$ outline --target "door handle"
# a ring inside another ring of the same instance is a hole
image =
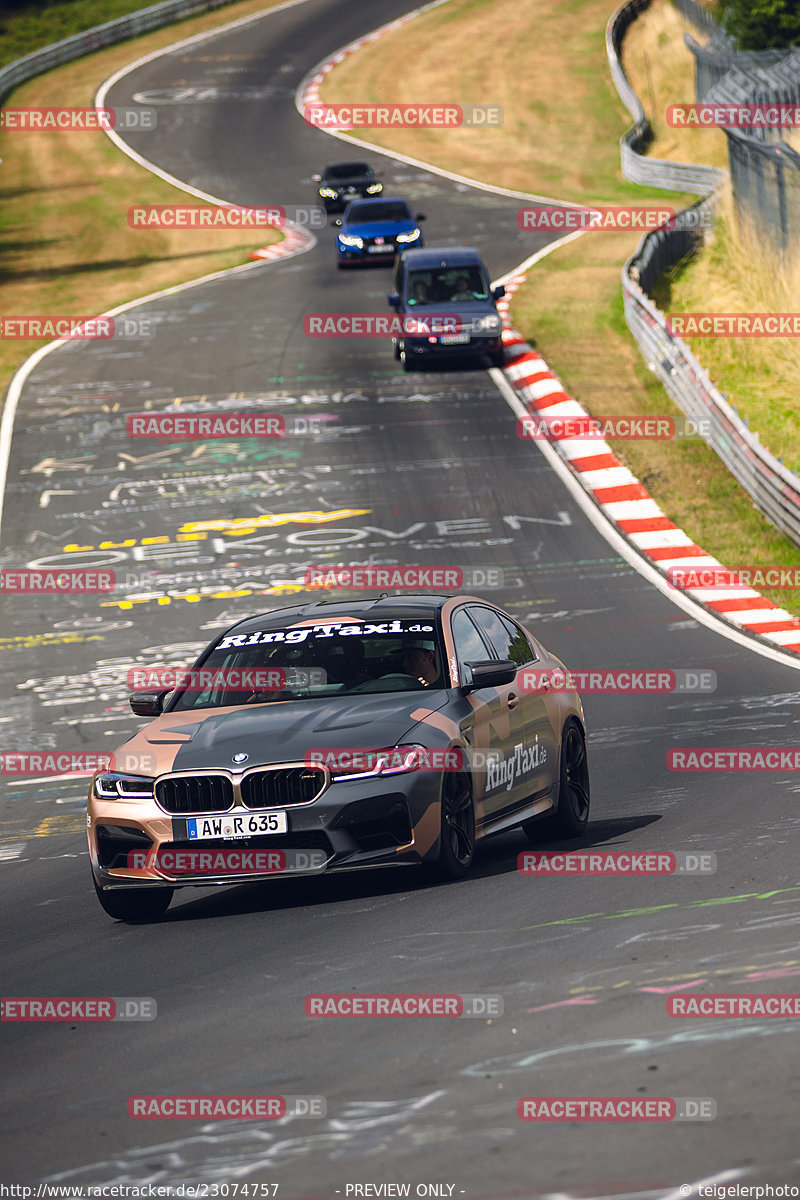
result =
[[[507,699],[507,704],[508,708],[512,710],[516,708],[518,704],[518,696],[514,693],[509,693]]]

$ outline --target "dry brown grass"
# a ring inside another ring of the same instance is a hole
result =
[[[646,151],[650,157],[723,167],[727,168],[727,151],[725,134],[721,130],[705,129],[680,129],[669,126],[666,117],[669,104],[692,104],[695,99],[694,69],[696,61],[682,38],[688,32],[699,42],[704,40],[691,25],[682,18],[667,0],[656,0],[630,26],[622,46],[622,63],[630,83],[640,100],[653,130],[654,140]]]
[[[248,252],[282,238],[276,230],[245,232],[234,230],[133,230],[126,224],[129,204],[200,203],[139,166],[118,150],[102,132],[6,132],[0,136],[2,166],[0,250],[4,261],[0,281],[0,312],[7,314],[93,314],[157,290],[246,262]],[[272,6],[262,0],[248,2],[176,25],[65,65],[21,86],[5,102],[5,106],[91,106],[96,89],[111,73],[137,57],[188,36]],[[0,340],[0,375],[4,387],[10,375],[41,342]]]
[[[641,197],[641,192],[622,181],[619,169],[618,138],[630,122],[609,77],[604,40],[605,29],[611,8],[609,0],[455,0],[361,49],[329,74],[320,91],[323,103],[360,102],[499,104],[505,112],[501,128],[444,130],[364,129],[363,139],[456,172],[516,189],[582,202],[608,200],[611,195]]]

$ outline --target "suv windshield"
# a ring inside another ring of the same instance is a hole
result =
[[[176,691],[168,707],[169,711],[393,691],[419,691],[446,687],[440,639],[434,618],[394,618],[383,615],[377,620],[332,620],[225,635]]]
[[[489,286],[481,270],[477,265],[408,271],[407,296],[409,305],[438,304],[468,301],[485,301],[489,299]]]
[[[403,202],[375,202],[364,204],[353,204],[347,215],[347,221],[348,225],[369,223],[383,221],[407,221],[413,219],[409,207]]]

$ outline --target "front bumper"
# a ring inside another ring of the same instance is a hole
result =
[[[376,867],[417,865],[438,854],[441,777],[426,770],[400,776],[333,782],[311,803],[287,807],[288,833],[232,839],[216,838],[199,841],[188,838],[186,816],[170,816],[151,801],[102,800],[90,793],[87,812],[88,845],[94,874],[100,888],[209,886],[302,875],[314,875]],[[293,864],[307,854],[314,864],[277,870],[227,870],[223,873],[167,869],[163,863],[179,861],[180,851],[192,850],[195,862],[198,852],[217,851],[241,851],[238,862],[250,852],[285,851],[287,864]],[[224,814],[255,816],[273,811],[236,808]]]
[[[427,338],[418,338],[406,337],[401,340],[407,354],[417,358],[427,357],[438,358],[456,358],[466,356],[487,356],[500,353],[503,349],[502,336],[473,335],[468,342],[453,344],[442,343],[441,338],[436,338],[433,342]]]

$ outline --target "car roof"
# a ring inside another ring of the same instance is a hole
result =
[[[427,593],[423,594],[404,594],[375,597],[361,597],[351,600],[321,600],[279,609],[245,618],[219,635],[229,633],[234,629],[244,634],[268,627],[279,627],[317,619],[322,624],[333,619],[358,618],[372,621],[384,618],[388,615],[401,619],[428,619],[435,620],[445,603],[454,597],[450,594]]]
[[[360,173],[371,170],[368,164],[362,160],[356,161],[339,162],[330,164],[324,168],[324,172],[332,170],[342,170],[347,169],[351,170],[355,173]]]
[[[415,248],[404,251],[402,255],[402,262],[413,268],[430,268],[440,266],[455,267],[463,265],[485,265],[479,252],[473,248],[464,246],[454,246],[452,247],[433,247]]]

